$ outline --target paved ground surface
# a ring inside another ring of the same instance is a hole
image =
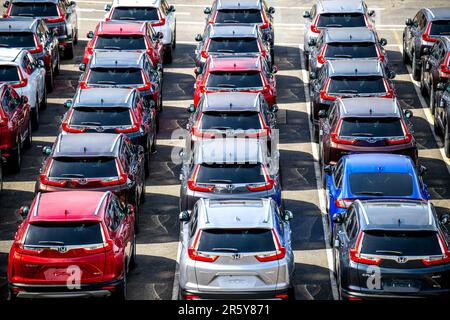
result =
[[[316,153],[317,147],[311,140],[308,118],[307,98],[305,94],[306,74],[302,69],[301,52],[303,37],[303,23],[302,12],[312,6],[312,1],[277,0],[268,2],[276,8],[275,20],[276,36],[276,63],[279,67],[278,80],[281,166],[285,207],[294,213],[292,224],[296,262],[296,274],[295,283],[297,299],[333,299],[333,281],[330,277],[329,251],[325,246],[322,220],[323,192],[317,189]],[[193,52],[195,47],[194,35],[202,31],[204,24],[203,7],[209,5],[208,1],[191,1],[173,0],[177,10],[178,32],[178,44],[172,64],[165,67],[164,105],[165,110],[162,115],[161,130],[158,137],[158,153],[152,157],[152,172],[147,180],[146,195],[147,199],[143,211],[141,231],[138,238],[138,267],[130,274],[128,294],[130,299],[171,299],[176,288],[176,263],[179,233],[178,210],[179,183],[178,179],[180,167],[171,162],[170,155],[176,142],[171,141],[172,131],[185,126],[188,115],[185,111],[193,96]],[[21,174],[7,175],[3,192],[0,196],[0,299],[5,298],[5,288],[8,252],[17,226],[15,212],[21,205],[29,205],[34,195],[34,184],[42,160],[41,147],[52,143],[56,137],[64,110],[62,104],[64,100],[73,96],[80,73],[78,68],[86,42],[85,36],[104,15],[103,7],[108,1],[97,0],[93,1],[82,0],[77,2],[80,10],[80,40],[74,60],[65,60],[61,68],[61,75],[57,77],[55,90],[49,97],[49,107],[42,115],[40,130],[34,133],[33,147],[25,154]],[[388,57],[398,76],[395,81],[399,98],[415,111],[413,122],[420,151],[420,162],[429,169],[426,179],[434,203],[441,212],[447,210],[450,200],[448,161],[442,157],[442,141],[435,138],[430,127],[432,119],[427,106],[428,102],[418,95],[417,84],[414,84],[401,58],[401,38],[405,18],[412,17],[424,3],[420,1],[379,0],[367,0],[368,5],[377,11],[377,28],[380,35],[388,40]],[[447,0],[430,0],[425,4],[431,6],[448,6]]]

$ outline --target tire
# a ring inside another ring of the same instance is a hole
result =
[[[53,64],[50,68],[49,74],[46,78],[46,87],[48,92],[52,92],[54,88],[54,75],[53,68],[54,70]]]
[[[126,263],[124,263],[124,273],[123,284],[113,293],[112,298],[113,300],[120,301],[124,301],[126,300],[127,290],[127,274]]]
[[[12,289],[8,289],[8,296],[7,300],[10,301],[17,301],[17,296],[13,293]]]
[[[402,55],[403,61],[405,65],[407,64],[411,64],[411,60],[405,50],[406,46],[405,41],[403,41],[403,48]]]
[[[327,234],[328,232],[328,242],[331,248],[332,248],[333,244],[333,235],[332,228],[330,220],[330,215],[331,214],[327,213],[327,218],[326,216],[328,228]]]
[[[173,38],[172,45],[172,49],[176,49],[177,42],[176,35],[176,26],[174,29]]]
[[[28,129],[28,135],[24,143],[24,149],[30,149],[32,145],[32,126],[31,119],[29,120]]]
[[[433,115],[434,113],[435,108],[436,110],[436,106],[435,91],[433,85],[434,84],[431,84],[430,93],[429,100],[430,98],[430,110]]]
[[[412,76],[414,80],[419,81],[421,78],[420,70],[419,68],[417,59],[415,53],[413,53],[412,60]]]
[[[73,40],[73,44],[76,45],[78,44],[78,30],[77,27],[74,31],[75,36],[74,36]]]
[[[438,121],[437,110],[436,107],[433,113],[434,119],[434,126],[433,124],[434,131],[437,136],[441,136],[442,135],[442,131],[439,125],[438,126]]]
[[[13,173],[17,173],[20,172],[21,165],[22,159],[22,147],[19,136],[18,138],[17,136],[17,147],[16,151],[14,151],[10,159],[11,160],[10,165],[11,170]]]
[[[448,123],[446,124],[444,131],[444,151],[447,158],[450,158],[450,135]]]
[[[159,113],[163,112],[163,100],[162,85],[160,88],[161,91],[158,97],[158,111]]]
[[[170,45],[168,46],[167,46],[165,51],[164,52],[164,58],[163,56],[164,63],[169,64],[171,64],[173,60],[172,51],[172,46]]]
[[[428,96],[429,93],[428,90],[425,85],[424,75],[423,66],[421,69],[422,71],[420,83],[420,91],[423,97],[424,95],[424,97]]]
[[[130,270],[135,269],[137,264],[136,261],[136,236],[134,236],[132,252],[130,260]]]
[[[47,91],[44,85],[44,90],[43,97],[40,103],[40,110],[45,110],[47,107]]]
[[[31,114],[32,128],[33,130],[37,130],[39,127],[40,111],[39,104],[36,104],[36,107],[33,109],[31,109]],[[35,98],[37,99],[37,97]],[[37,101],[39,100],[35,100]]]
[[[305,70],[309,70],[309,56],[306,52],[304,55],[305,62],[304,64],[305,66]]]
[[[57,52],[57,61],[56,65],[54,69],[54,73],[55,75],[59,75],[60,73],[60,58],[59,49]]]
[[[64,58],[68,60],[73,59],[74,55],[74,47],[73,43],[69,44],[68,44],[64,51]]]

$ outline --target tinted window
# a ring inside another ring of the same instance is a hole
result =
[[[377,137],[391,137],[404,136],[404,134],[400,119],[396,118],[347,118],[343,119],[339,135],[342,136],[354,136]]]
[[[263,23],[261,12],[256,9],[252,10],[222,10],[218,11],[215,23]]]
[[[275,251],[275,246],[271,230],[265,229],[233,230],[221,229],[213,229],[209,230],[203,230],[199,242],[198,251],[211,252],[254,252]]]
[[[365,27],[366,25],[365,19],[363,14],[357,13],[327,13],[325,14],[321,14],[319,18],[317,23],[317,27],[322,27],[320,28],[329,27]]]
[[[361,253],[371,254],[413,256],[443,255],[435,232],[430,232],[418,231],[414,232],[382,231],[374,231],[370,232],[365,232]]]
[[[235,53],[250,53],[259,52],[259,48],[257,39],[252,38],[240,39],[215,38],[211,39],[208,51],[211,52]]]
[[[70,125],[103,126],[127,126],[131,125],[130,109],[126,108],[96,108],[88,107],[84,108],[82,107],[78,107],[73,110],[70,122]]]
[[[158,10],[157,8],[143,7],[115,7],[113,11],[111,19],[114,20],[127,20],[148,21],[155,21],[159,20]]]
[[[60,178],[98,178],[117,177],[118,175],[115,159],[113,158],[91,158],[93,159],[85,158],[81,159],[73,158],[54,158],[48,175],[49,177]]]
[[[0,82],[15,82],[20,80],[18,72],[17,67],[13,66],[9,66],[3,65],[4,66],[0,66]]]
[[[101,244],[103,241],[100,224],[97,222],[81,222],[77,223],[48,223],[30,224],[27,233],[24,244],[28,246],[52,246],[59,245],[63,246],[80,245]]]
[[[32,2],[28,3],[22,2],[16,2],[12,4],[10,14],[12,16],[19,16],[42,17],[46,17],[59,16],[56,4],[48,2]]]
[[[362,196],[366,195],[393,196],[410,196],[413,192],[413,179],[411,175],[407,173],[392,173],[382,172],[380,173],[354,173],[350,174],[349,178],[350,190],[352,194]]]
[[[450,35],[450,20],[446,20],[448,21],[433,21],[431,25],[430,34],[431,35]]]
[[[216,112],[205,112],[202,117],[200,129],[206,130],[211,129],[240,129],[244,130],[255,129],[261,129],[261,124],[258,112],[234,112],[230,113]]]
[[[332,43],[327,45],[327,48],[325,54],[325,58],[374,58],[378,57],[377,51],[374,43]]]
[[[25,32],[11,32],[9,33],[0,33],[0,47],[13,48],[29,48],[34,47],[36,46],[35,42],[34,35],[33,33]]]
[[[241,183],[245,184],[266,182],[264,176],[262,172],[261,164],[214,164],[212,165],[202,164],[199,169],[197,177],[197,183],[214,183],[237,184]]]
[[[110,85],[126,85],[143,84],[143,79],[141,69],[135,68],[119,68],[115,69],[111,68],[93,68],[95,69],[90,69],[88,82],[89,84]]]
[[[207,87],[214,88],[214,87],[221,88],[259,88],[263,86],[262,80],[261,76],[259,72],[214,72],[209,75],[207,82]]]
[[[330,81],[328,89],[328,93],[345,94],[347,93],[352,94],[367,94],[382,93],[386,93],[385,83],[382,77],[333,77]]]
[[[145,40],[143,36],[102,36],[97,37],[95,44],[95,49],[119,50],[145,50],[146,48]]]

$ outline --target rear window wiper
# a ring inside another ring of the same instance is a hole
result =
[[[20,16],[33,17],[34,17],[34,14],[28,13],[19,13],[16,15]]]
[[[57,245],[64,246],[65,243],[61,241],[52,241],[48,240],[50,241],[41,241],[37,242],[40,244],[47,245]]]
[[[225,53],[235,53],[235,52],[234,50],[226,49],[217,49],[216,52]]]
[[[82,125],[88,125],[101,126],[101,123],[99,122],[81,122]]]
[[[358,93],[358,90],[344,89],[340,90],[337,91],[340,93]]]
[[[337,27],[342,27],[342,25],[340,24],[327,24],[326,27],[328,28],[332,27],[330,28]]]
[[[117,46],[105,46],[101,49],[114,50],[122,50],[122,48]]]
[[[212,183],[226,183],[231,184],[232,182],[232,180],[222,179],[209,179],[209,182]]]
[[[356,136],[369,137],[373,137],[373,134],[369,133],[354,133],[350,135],[352,136]]]
[[[205,130],[232,130],[234,129],[230,127],[220,126],[215,126],[211,127]]]
[[[119,20],[136,20],[136,18],[132,17],[120,17]]]
[[[334,55],[333,56],[333,57],[344,58],[353,58],[352,55],[344,54],[336,54]]]
[[[109,84],[113,85],[118,84],[114,81],[104,80],[101,80],[97,81],[97,84]]]
[[[360,192],[355,192],[356,195],[368,195],[379,196],[383,196],[384,194],[383,192],[371,191],[358,191]]]
[[[238,23],[241,21],[229,19],[226,19],[222,21],[225,23]]]
[[[391,254],[400,256],[404,254],[400,251],[384,250],[376,250],[376,253],[385,254]]]
[[[232,88],[236,88],[236,85],[232,84],[217,84],[216,87],[221,87]]]
[[[66,174],[61,174],[61,177],[67,177],[80,178],[84,178],[86,177],[82,174],[76,174],[68,173]]]
[[[10,45],[9,44],[5,44],[1,43],[0,46],[1,47],[10,47]]]
[[[212,248],[211,251],[216,251],[231,252],[236,252],[240,251],[236,248]]]

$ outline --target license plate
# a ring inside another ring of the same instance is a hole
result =
[[[386,290],[398,292],[416,292],[420,290],[420,286],[416,281],[410,280],[390,280],[392,281],[385,282],[383,287]]]

